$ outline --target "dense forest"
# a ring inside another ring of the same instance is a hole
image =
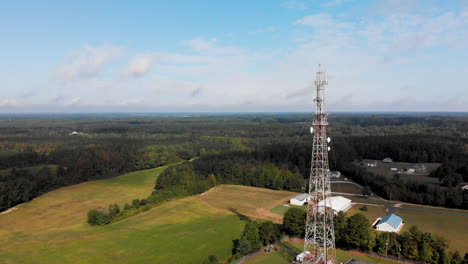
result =
[[[0,210],[4,210],[60,187],[87,181],[112,177],[126,172],[182,162],[196,158],[190,165],[181,164],[193,170],[194,180],[202,182],[209,178],[217,183],[233,183],[277,189],[297,190],[305,187],[310,165],[311,136],[308,132],[312,116],[307,114],[156,115],[155,115],[105,114],[99,115],[84,115],[52,116],[30,115],[0,116]],[[336,114],[330,116],[330,134],[332,138],[330,157],[330,168],[340,170],[348,177],[362,184],[384,198],[433,205],[468,208],[468,193],[460,188],[461,182],[468,182],[468,117],[462,114],[445,116],[425,114]],[[438,185],[401,179],[390,179],[375,175],[356,165],[356,161],[363,159],[380,159],[391,156],[395,161],[414,162],[437,162],[443,164],[430,175],[440,180]],[[170,182],[163,176],[156,188],[166,188]]]

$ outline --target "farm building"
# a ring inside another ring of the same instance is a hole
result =
[[[406,173],[411,174],[415,172],[415,169],[411,168],[408,168],[406,171]]]
[[[394,232],[398,233],[401,229],[403,225],[403,219],[400,217],[392,213],[385,216],[381,218],[376,220],[375,228],[380,231],[393,232]]]
[[[461,187],[463,191],[464,190],[468,190],[468,184],[465,185]]]
[[[296,256],[296,261],[303,262],[306,255],[310,254],[310,252],[309,251],[305,251]]]
[[[310,200],[310,195],[303,193],[304,194],[300,194],[290,199],[290,204],[297,205],[302,205],[307,204]]]
[[[340,178],[341,174],[339,171],[331,171],[330,173],[330,177],[333,178]]]
[[[361,166],[374,167],[378,166],[377,165],[377,161],[375,160],[362,160],[360,163]]]
[[[327,198],[327,199],[320,202],[319,203],[319,209],[323,210],[324,207],[332,208],[335,214],[339,212],[346,212],[352,206],[351,201],[351,200],[341,196],[334,196]]]
[[[384,161],[382,162],[387,163],[391,163],[394,161],[390,158],[388,157],[382,160]]]
[[[389,170],[394,171],[398,171],[398,169],[393,167]]]

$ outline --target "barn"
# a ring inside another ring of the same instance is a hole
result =
[[[319,207],[322,211],[325,206],[329,208],[332,208],[335,214],[339,212],[346,212],[352,205],[351,200],[341,196],[334,196],[326,199],[320,202],[319,203]]]
[[[398,233],[401,229],[403,225],[403,219],[400,217],[392,213],[385,216],[378,220],[376,225],[375,226],[376,229],[380,231],[393,232],[394,232]]]
[[[301,194],[300,194],[290,199],[290,204],[297,205],[301,205],[301,206],[308,203],[310,200],[310,195],[305,193]]]

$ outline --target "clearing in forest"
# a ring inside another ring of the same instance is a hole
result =
[[[214,208],[226,211],[231,211],[235,210],[238,213],[249,217],[265,219],[271,220],[277,223],[282,223],[282,216],[272,213],[270,210],[275,207],[289,202],[289,199],[297,194],[297,193],[286,191],[277,191],[269,189],[237,185],[219,185],[202,194],[195,196],[196,198],[205,202],[210,206]]]

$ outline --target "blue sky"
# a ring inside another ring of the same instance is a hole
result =
[[[265,1],[11,1],[2,4],[0,11],[0,89],[0,112],[80,112],[267,111],[313,111],[313,78],[319,62],[327,71],[330,80],[327,92],[327,106],[330,111],[468,111],[468,0],[437,1],[427,0],[332,0],[328,1],[310,0]]]

